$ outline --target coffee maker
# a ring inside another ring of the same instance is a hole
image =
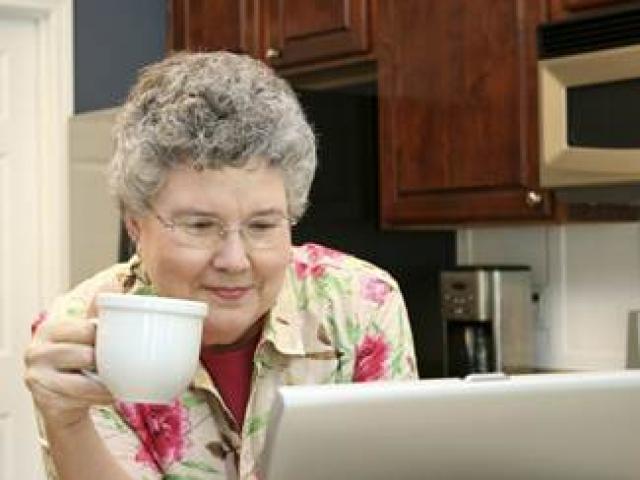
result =
[[[475,373],[505,372],[510,373],[530,371],[534,365],[535,355],[533,304],[530,267],[524,266],[468,266],[442,271],[440,276],[441,298],[441,309],[443,321],[445,375],[451,377],[462,377]]]

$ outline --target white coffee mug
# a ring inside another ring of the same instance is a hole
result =
[[[114,397],[122,401],[144,403],[170,403],[187,388],[198,366],[203,323],[208,307],[206,303],[172,298],[124,294],[102,293],[97,296],[98,317],[96,339],[96,362],[98,379],[110,390]]]

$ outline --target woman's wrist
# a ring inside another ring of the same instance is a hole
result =
[[[62,439],[66,437],[76,437],[85,430],[94,428],[88,409],[78,412],[59,414],[42,414],[43,421],[47,434],[50,439],[54,437]]]
[[[72,421],[66,420],[61,422],[55,421],[44,424],[48,439],[47,449],[57,472],[57,478],[67,480],[85,480],[89,478],[96,480],[131,480],[131,478],[109,451],[94,424],[88,409],[83,414],[75,416]]]

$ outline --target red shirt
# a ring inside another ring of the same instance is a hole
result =
[[[221,351],[206,347],[202,349],[200,359],[217,387],[224,402],[233,415],[239,430],[242,427],[246,409],[249,398],[253,368],[253,357],[260,337],[259,333],[252,340],[241,345],[236,348]]]

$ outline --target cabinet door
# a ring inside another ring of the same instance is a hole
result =
[[[286,67],[340,58],[367,53],[370,49],[371,43],[369,0],[265,0],[267,17],[267,25],[265,55],[274,67]]]
[[[423,224],[451,224],[513,220],[537,220],[550,218],[553,210],[552,197],[547,193],[538,191],[536,28],[544,12],[540,1],[524,0],[406,0],[395,2],[382,0],[379,5],[379,113],[381,224],[388,226]]]
[[[259,54],[259,32],[258,27],[259,16],[257,12],[259,0],[168,0],[169,16],[169,25],[167,39],[168,50],[183,50],[202,51],[225,50],[255,55]]]
[[[631,3],[637,3],[637,0],[548,0],[550,20],[556,20],[563,19],[575,14],[586,12],[593,12],[599,9],[603,8]]]

